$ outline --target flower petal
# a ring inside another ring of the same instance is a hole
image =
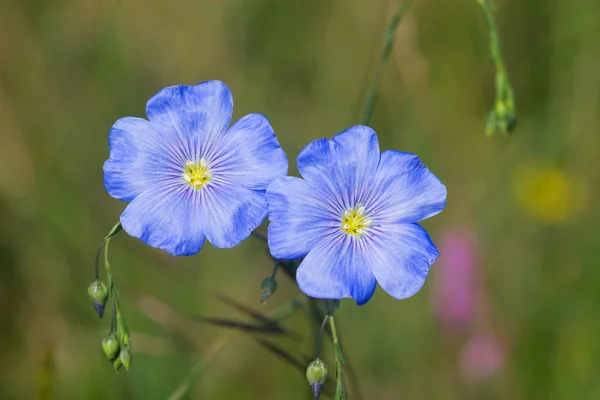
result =
[[[218,184],[211,181],[209,185],[196,192],[202,215],[204,233],[212,245],[219,248],[232,248],[248,237],[254,229],[260,225],[266,216],[267,208],[264,193],[247,189],[239,186]]]
[[[340,213],[362,202],[379,162],[379,147],[376,133],[369,127],[358,125],[350,128],[334,136],[332,140],[324,139],[314,141],[304,148],[298,157],[298,168],[302,176],[310,182],[320,186],[338,200]]]
[[[306,294],[312,297],[326,299],[340,299],[346,297],[354,298],[358,305],[363,305],[371,298],[375,290],[376,284],[375,278],[368,267],[369,260],[364,257],[368,254],[361,241],[343,234],[335,234],[324,238],[309,252],[300,265],[297,271],[296,278],[300,289]]]
[[[225,135],[221,148],[215,156],[210,161],[212,173],[217,181],[237,185],[254,190],[265,190],[269,184],[275,177],[287,175],[288,165],[287,158],[277,139],[273,130],[267,118],[259,114],[249,114],[232,125]]]
[[[110,158],[104,163],[104,183],[108,192],[112,197],[125,201],[131,201],[150,185],[159,181],[166,180],[172,177],[181,175],[180,165],[184,165],[185,160],[181,160],[181,155],[172,149],[165,140],[146,119],[128,117],[119,120],[114,124],[109,133]]]
[[[164,88],[147,102],[146,110],[149,120],[159,132],[166,136],[178,139],[188,160],[195,160],[198,154],[209,159],[219,149],[220,138],[224,133],[230,122],[233,109],[233,101],[231,93],[228,88],[223,82],[213,80],[200,83],[195,86],[189,86],[183,85]]]
[[[445,206],[447,191],[443,183],[434,175],[427,168],[416,155],[389,150],[382,153],[378,169],[367,200],[365,202],[374,222],[400,223],[413,223],[430,217],[442,211]]]
[[[438,251],[423,228],[417,224],[391,224],[371,228],[376,231],[369,236],[368,264],[379,284],[388,294],[397,299],[402,299],[410,297],[419,291],[423,285],[430,267],[439,255]]]
[[[129,235],[137,237],[150,246],[162,249],[175,256],[196,254],[201,249],[205,240],[205,236],[202,231],[203,217],[196,201],[189,193],[193,190],[178,182],[166,186],[156,185],[138,196],[127,206],[121,216],[121,221],[123,228]]]
[[[332,229],[339,229],[339,223],[334,223],[336,215],[327,207],[327,203],[318,189],[311,186],[307,181],[294,177],[278,177],[269,186],[266,193],[266,198],[268,206],[268,215],[270,222],[268,230],[268,239],[270,251],[274,258],[291,260],[303,257]]]

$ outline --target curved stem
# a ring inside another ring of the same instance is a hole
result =
[[[361,114],[360,124],[369,126],[378,95],[382,72],[384,66],[391,54],[394,44],[395,32],[406,10],[410,5],[410,1],[400,3],[396,11],[392,17],[388,25],[385,36],[384,44],[378,65],[377,66],[375,71],[364,101]]]
[[[96,253],[95,257],[94,268],[94,274],[95,280],[99,280],[99,263],[101,252],[106,242],[104,239],[99,246]]]
[[[329,317],[329,312],[326,314],[320,327],[317,339],[316,354],[315,359],[319,359],[320,357],[320,353],[322,345],[323,337],[324,330]]]
[[[271,279],[274,279],[276,275],[277,271],[279,267],[279,262],[280,261],[276,260],[272,271]]]
[[[256,229],[251,232],[251,235],[265,242],[267,242],[268,241],[267,236],[265,233],[257,229]]]
[[[335,400],[342,399],[346,399],[346,389],[341,366],[345,364],[345,360],[342,353],[341,348],[337,334],[337,331],[335,323],[334,316],[330,314],[329,321],[332,333],[333,345],[334,343],[335,360],[336,380],[337,380],[335,396]]]

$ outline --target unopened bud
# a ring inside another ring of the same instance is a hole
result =
[[[319,398],[322,387],[326,379],[328,371],[326,364],[321,360],[317,358],[309,364],[306,373],[307,379],[311,387],[314,396],[316,400],[320,399]]]
[[[132,356],[130,352],[127,348],[122,348],[119,354],[119,358],[121,362],[128,372],[130,367],[132,359]]]
[[[122,341],[123,345],[123,346],[129,350],[131,350],[131,337],[128,331],[127,331],[123,333]]]
[[[117,358],[112,362],[114,370],[117,372],[120,370],[123,365],[121,360],[119,359],[121,358]]]
[[[106,356],[110,361],[114,361],[118,357],[120,348],[120,344],[118,338],[111,332],[102,342],[102,348]]]
[[[95,308],[100,318],[102,318],[104,313],[105,306],[108,300],[109,295],[108,288],[102,281],[96,280],[89,285],[88,290],[88,294],[92,300],[94,308]]]
[[[131,339],[129,331],[125,320],[120,312],[117,312],[116,321],[117,319],[117,333],[121,340],[122,345],[130,350],[131,348]]]
[[[275,279],[271,277],[267,277],[262,281],[261,286],[261,302],[264,304],[277,289],[278,285],[276,280]]]

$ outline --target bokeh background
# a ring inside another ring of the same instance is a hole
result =
[[[213,0],[4,0],[0,1],[0,399],[310,399],[311,393],[303,375],[245,335],[195,321],[199,314],[238,319],[246,318],[217,300],[220,293],[268,314],[298,295],[296,287],[280,274],[278,291],[265,306],[260,304],[260,281],[271,272],[271,264],[260,241],[252,237],[230,251],[205,247],[196,257],[174,258],[122,233],[111,243],[111,259],[134,344],[132,371],[115,373],[99,348],[110,322],[96,317],[85,291],[93,278],[93,256],[99,242],[115,223],[125,204],[110,198],[103,188],[102,164],[108,155],[107,134],[114,121],[123,116],[143,116],[146,99],[165,86],[220,78],[230,86],[235,100],[234,120],[252,111],[267,114],[288,156],[293,175],[297,153],[311,140],[332,135],[358,122],[361,104],[378,61],[386,26],[398,3],[388,0]],[[477,1],[423,0],[414,2],[396,31],[396,47],[383,71],[381,89],[372,124],[380,135],[381,148],[416,152],[449,188],[447,210],[424,224],[442,252],[421,292],[406,301],[395,301],[380,290],[365,307],[343,300],[337,316],[344,351],[360,385],[354,399],[600,399],[600,231],[598,151],[600,147],[600,3],[589,0],[498,0],[497,21],[504,44],[506,65],[515,91],[519,121],[514,136],[484,137],[485,116],[494,99],[494,71],[489,56],[487,27]],[[296,355],[313,353],[314,328],[301,311],[285,325],[300,336],[275,339],[286,350]],[[325,359],[333,370],[330,344],[326,343]]]

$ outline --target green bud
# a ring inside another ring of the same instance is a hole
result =
[[[262,281],[261,286],[261,302],[264,304],[277,289],[278,285],[276,280],[275,279],[271,277],[267,277]]]
[[[122,340],[123,346],[129,350],[131,350],[131,337],[128,331],[125,331],[123,334]]]
[[[320,399],[319,398],[322,387],[326,379],[328,371],[326,364],[321,360],[317,358],[309,364],[306,373],[307,379],[311,387],[314,396],[316,400]]]
[[[119,359],[121,358],[117,358],[112,362],[114,370],[117,372],[120,370],[123,365],[121,360]]]
[[[131,349],[131,339],[129,331],[125,320],[120,312],[117,312],[116,321],[117,319],[117,334],[121,341],[121,342],[127,349]]]
[[[127,348],[122,348],[119,354],[119,359],[121,362],[125,367],[127,371],[129,371],[132,359],[132,356],[130,352]]]
[[[111,332],[102,342],[102,348],[104,352],[109,361],[114,361],[117,356],[119,355],[120,345],[118,338]]]
[[[88,290],[88,294],[92,300],[94,308],[95,308],[100,318],[102,318],[104,313],[105,306],[108,300],[109,294],[108,288],[101,280],[96,280],[89,285]]]

